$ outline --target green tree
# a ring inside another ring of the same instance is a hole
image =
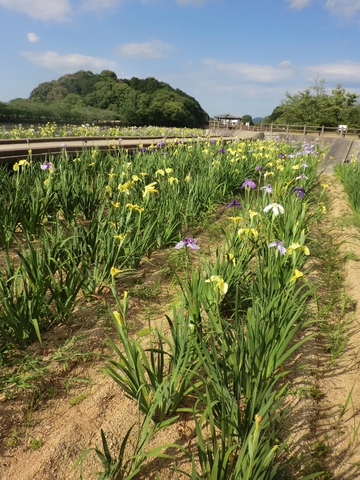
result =
[[[83,97],[80,96],[80,95],[72,93],[71,93],[67,95],[63,101],[63,103],[69,107],[69,108],[80,107],[84,106],[85,104]]]
[[[325,86],[326,80],[316,78],[313,85],[308,87],[305,91],[296,93],[292,95],[287,91],[285,97],[280,106],[276,108],[271,116],[266,119],[276,117],[274,122],[282,124],[294,124],[318,126],[322,125],[329,126],[335,126],[339,124],[343,124],[351,115],[351,111],[354,107],[358,95],[347,92],[340,84],[329,95],[326,91]]]
[[[116,82],[117,80],[117,75],[113,72],[109,70],[103,70],[100,74],[100,81]]]
[[[57,102],[62,100],[66,98],[66,97],[69,93],[65,86],[57,85],[52,88],[52,89],[48,94],[46,98],[46,102],[48,103]]]
[[[263,122],[266,123],[273,123],[277,121],[278,119],[282,117],[283,113],[283,111],[282,106],[277,106],[269,116],[264,117]]]
[[[334,110],[335,115],[338,120],[339,124],[342,124],[351,118],[351,111],[356,104],[356,102],[359,96],[357,94],[348,92],[343,88],[341,84],[338,84],[336,88],[332,92],[332,102]]]
[[[56,82],[59,85],[66,88],[69,94],[73,93],[81,96],[85,96],[89,93],[93,91],[95,84],[100,80],[101,76],[98,74],[94,74],[90,71],[81,70],[73,74],[67,74],[59,78]]]
[[[50,82],[46,82],[39,84],[36,88],[31,91],[29,99],[34,101],[46,103],[48,94],[50,93],[56,84],[55,80]]]
[[[254,125],[253,120],[251,115],[245,114],[247,115],[243,115],[241,119],[242,123],[245,124],[246,124],[248,121],[250,125]]]
[[[10,112],[9,114],[9,111],[8,104],[4,102],[0,102],[0,120],[4,120],[4,121],[8,120]]]

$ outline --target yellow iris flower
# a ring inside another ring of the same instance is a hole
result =
[[[228,218],[233,221],[235,225],[241,221],[245,220],[242,218],[244,217],[238,216],[234,216],[236,217],[229,216]]]
[[[153,182],[145,186],[145,189],[143,193],[143,198],[145,198],[151,193],[155,193],[159,191],[155,189],[155,186],[157,182]]]
[[[179,183],[179,181],[176,177],[172,177],[172,176],[168,178],[168,180],[171,186],[174,182],[177,184]]]
[[[252,228],[243,228],[238,230],[238,234],[239,238],[246,236],[248,237],[253,236],[255,240],[256,239],[258,238],[258,232],[256,229]]]
[[[123,271],[114,267],[112,267],[110,271],[110,273],[113,279],[116,276],[117,274],[122,272]]]
[[[292,254],[293,251],[296,250],[300,250],[304,252],[306,256],[307,255],[310,255],[310,252],[308,247],[304,245],[300,245],[299,243],[293,243],[288,247],[287,252],[287,253]]]
[[[129,203],[125,205],[127,206],[126,207],[130,209],[131,210],[135,210],[139,212],[143,212],[144,210],[145,209],[139,206],[140,205],[134,204]]]
[[[296,281],[296,280],[304,275],[303,273],[296,269],[295,268],[294,273],[293,277],[290,280],[290,282]]]
[[[225,295],[227,293],[228,289],[228,284],[225,282],[223,278],[218,275],[212,275],[210,278],[205,281],[206,283],[215,282],[214,289],[218,289],[220,291],[221,295]]]
[[[129,181],[123,184],[119,184],[118,186],[118,189],[119,191],[124,193],[124,194],[128,195],[130,194],[129,187],[131,186],[131,182]]]
[[[122,327],[121,316],[119,312],[118,311],[114,311],[112,312],[113,314],[115,319],[120,327]]]

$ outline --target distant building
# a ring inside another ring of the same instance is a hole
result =
[[[215,116],[214,117],[215,120],[220,121],[224,123],[236,124],[240,122],[241,121],[241,117],[232,115],[228,113],[228,114],[217,115]]]

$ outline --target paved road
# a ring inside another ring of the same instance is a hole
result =
[[[352,155],[358,155],[360,150],[360,141],[358,140],[354,141],[349,139],[344,138],[340,138],[334,140],[329,149],[320,167],[323,171],[323,173],[332,174],[333,170],[335,164],[343,163],[350,160]]]

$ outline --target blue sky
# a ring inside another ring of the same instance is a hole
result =
[[[5,102],[18,97],[28,98],[32,90],[40,83],[56,79],[65,74],[85,69],[97,74],[105,69],[114,71],[119,78],[141,78],[154,77],[184,91],[198,100],[203,108],[210,116],[226,113],[241,116],[248,113],[254,117],[269,115],[285,96],[285,92],[296,93],[313,84],[315,79],[324,78],[329,92],[340,82],[346,90],[360,94],[360,0],[26,0],[0,0],[0,101]]]

